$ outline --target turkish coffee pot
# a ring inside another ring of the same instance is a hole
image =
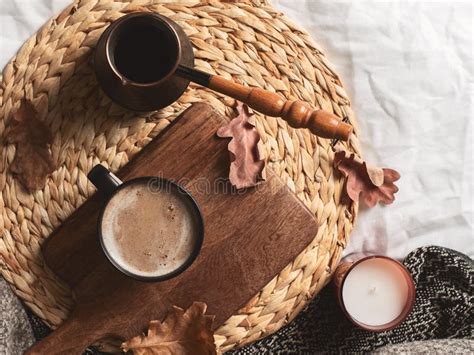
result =
[[[259,88],[247,87],[222,77],[203,72],[194,68],[194,56],[192,47],[189,39],[180,26],[170,19],[159,14],[144,12],[138,12],[126,15],[115,21],[104,31],[97,44],[94,59],[95,72],[101,86],[107,95],[114,101],[125,108],[136,111],[154,111],[165,107],[176,101],[184,92],[191,81],[245,103],[251,108],[265,115],[279,117],[287,121],[289,125],[295,128],[307,128],[313,133],[321,137],[348,140],[352,130],[351,125],[343,122],[334,114],[321,110],[315,110],[305,101],[288,101],[278,94]]]

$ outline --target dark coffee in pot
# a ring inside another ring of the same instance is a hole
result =
[[[115,46],[112,51],[114,54],[114,64],[119,73],[129,80],[134,82],[143,84],[155,82],[159,80],[172,70],[176,60],[174,52],[169,49],[176,47],[175,39],[152,23],[135,23],[131,22],[117,35]]]
[[[104,92],[114,101],[123,107],[135,111],[154,111],[170,105],[177,100],[185,91],[189,84],[189,80],[176,74],[179,66],[190,67],[194,66],[193,46],[181,27],[170,19],[153,12],[135,12],[126,15],[113,22],[103,33],[97,43],[93,59],[94,69],[99,83]]]

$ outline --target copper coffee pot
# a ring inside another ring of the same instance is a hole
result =
[[[122,106],[135,111],[151,111],[160,109],[173,103],[182,95],[191,81],[246,103],[250,108],[269,116],[281,117],[293,128],[308,128],[313,133],[321,137],[347,140],[352,131],[351,125],[343,122],[334,114],[321,110],[315,110],[305,101],[289,101],[277,94],[258,88],[247,87],[229,80],[194,69],[194,56],[190,41],[180,26],[168,18],[154,13],[143,12],[125,15],[110,25],[104,32],[98,42],[94,59],[96,75],[103,89],[110,98]]]

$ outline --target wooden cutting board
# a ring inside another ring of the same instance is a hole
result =
[[[227,180],[229,167],[228,140],[216,137],[216,130],[228,120],[207,104],[197,103],[187,110],[117,174],[124,181],[138,176],[160,175],[183,183],[200,205],[204,219],[205,235],[201,253],[191,267],[174,279],[156,283],[141,282],[124,276],[109,263],[101,250],[96,233],[97,217],[104,198],[97,193],[87,201],[50,237],[43,250],[46,261],[50,268],[69,284],[75,292],[77,304],[68,320],[49,336],[30,349],[30,354],[79,354],[94,341],[110,334],[127,339],[144,332],[150,320],[162,320],[173,304],[186,309],[194,301],[202,301],[208,305],[207,313],[216,316],[214,326],[216,328],[243,306],[310,243],[317,233],[317,226],[313,215],[276,175],[269,170],[266,183],[236,194]]]

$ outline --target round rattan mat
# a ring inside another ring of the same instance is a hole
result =
[[[171,3],[165,0],[77,0],[57,17],[49,21],[28,40],[4,69],[0,91],[0,134],[1,138],[13,112],[25,96],[32,100],[54,135],[52,154],[58,168],[48,179],[45,189],[28,194],[8,171],[14,157],[15,146],[3,146],[0,163],[1,222],[2,236],[0,246],[2,274],[28,306],[49,325],[55,327],[65,319],[73,305],[73,297],[69,289],[48,270],[42,260],[40,245],[50,233],[95,191],[86,178],[87,173],[96,163],[102,163],[115,171],[123,166],[192,102],[207,101],[228,116],[232,113],[233,101],[210,91],[192,85],[177,103],[158,112],[146,114],[129,112],[113,104],[98,88],[90,63],[91,54],[100,35],[110,22],[129,12],[151,10],[171,18],[183,27],[193,43],[197,68],[247,84],[278,92],[288,98],[300,98],[355,123],[348,98],[337,75],[320,49],[307,34],[264,1],[238,3],[188,0]],[[256,340],[276,330],[296,316],[309,300],[328,282],[345,246],[357,212],[357,206],[343,204],[340,199],[344,181],[332,168],[333,151],[329,140],[319,139],[305,130],[293,130],[282,120],[256,114],[256,126],[262,138],[269,167],[273,169],[314,213],[320,226],[319,231],[311,245],[278,275],[245,306],[216,331],[215,340],[221,350],[227,350]],[[348,149],[359,153],[357,135],[352,135]]]

